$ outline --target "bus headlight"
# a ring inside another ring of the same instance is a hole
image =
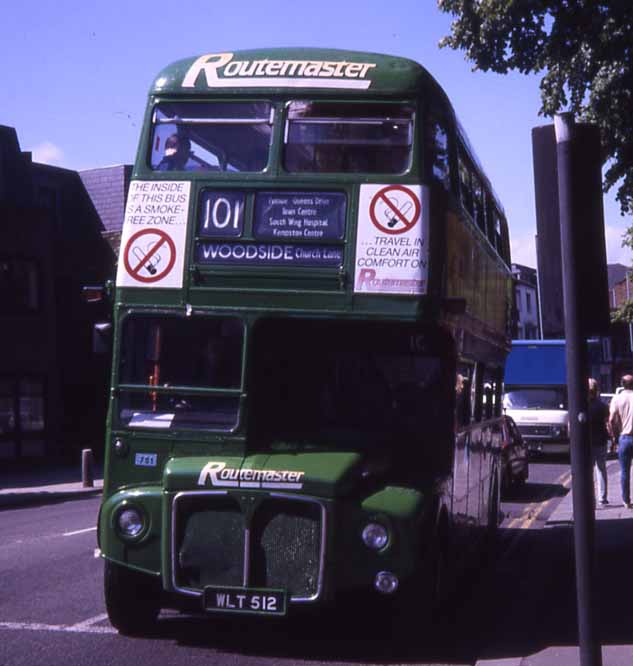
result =
[[[383,594],[393,594],[398,589],[399,581],[396,575],[390,572],[382,571],[377,574],[375,580],[374,584],[377,591]]]
[[[381,550],[386,546],[389,540],[389,535],[387,530],[383,525],[376,523],[370,523],[363,529],[362,536],[363,541],[367,547],[373,550]]]
[[[129,506],[122,509],[118,514],[116,519],[118,531],[123,537],[131,539],[138,537],[144,529],[145,525],[145,521],[141,511],[134,507]]]

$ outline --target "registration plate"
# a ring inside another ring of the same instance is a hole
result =
[[[286,615],[286,593],[282,590],[224,587],[206,587],[204,591],[204,607],[206,611],[234,613],[249,613],[275,615]]]

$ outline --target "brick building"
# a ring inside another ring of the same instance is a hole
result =
[[[102,236],[103,226],[79,175],[74,171],[32,162],[31,154],[22,152],[14,128],[0,126],[0,364],[0,459],[30,459],[59,454],[71,456],[87,445],[102,451],[108,376],[108,359],[92,354],[92,325],[107,316],[106,308],[83,303],[82,286],[102,282],[114,274],[114,252]]]
[[[118,256],[118,254],[125,209],[125,203],[129,186],[132,169],[132,165],[117,165],[113,166],[82,171],[79,174],[84,186],[90,197],[103,226],[102,234],[110,244]]]

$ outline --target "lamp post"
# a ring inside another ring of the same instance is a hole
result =
[[[631,272],[627,270],[626,277],[626,293],[627,303],[630,299],[630,282]],[[629,333],[630,351],[633,356],[633,323],[629,322]]]

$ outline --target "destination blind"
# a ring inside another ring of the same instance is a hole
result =
[[[339,267],[343,264],[344,254],[342,244],[345,235],[346,197],[345,193],[329,192],[260,192],[254,195],[252,239],[245,238],[245,222],[246,194],[241,192],[209,190],[202,193],[198,222],[198,239],[195,256],[196,262],[203,265],[257,265],[327,267]]]

